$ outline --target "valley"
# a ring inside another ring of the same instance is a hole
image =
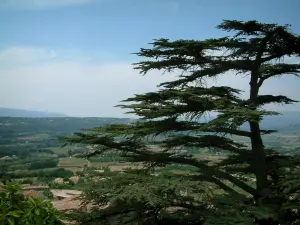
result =
[[[24,185],[25,195],[35,197],[39,196],[52,201],[54,206],[60,210],[68,210],[79,207],[80,201],[75,199],[88,184],[93,181],[106,172],[119,172],[125,169],[132,168],[141,168],[141,165],[135,165],[125,160],[121,156],[114,152],[88,159],[77,157],[78,155],[86,153],[93,150],[90,146],[78,145],[73,145],[61,146],[64,144],[58,141],[58,136],[64,136],[71,135],[75,132],[79,132],[83,128],[89,128],[113,123],[128,124],[134,120],[123,118],[72,118],[68,117],[58,118],[26,118],[0,117],[0,172],[1,180],[16,180],[20,182]],[[286,132],[283,126],[279,128],[279,132],[264,136],[264,140],[267,147],[274,148],[286,154],[295,154],[300,152],[300,129],[295,124],[295,128],[293,132]],[[188,152],[200,159],[209,159],[216,162],[220,159],[226,158],[226,155],[212,149],[200,149],[186,148],[184,152]],[[164,168],[158,169],[154,172],[164,174],[174,174],[193,173],[193,168],[185,167],[178,165],[171,165]],[[243,143],[247,143],[248,139],[240,137],[232,137],[238,142]],[[158,146],[149,142],[149,147],[155,150]],[[71,192],[75,192],[72,194],[67,194]],[[155,137],[159,139],[163,137]]]

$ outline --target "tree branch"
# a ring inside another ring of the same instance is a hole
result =
[[[221,178],[222,178],[226,179],[245,191],[254,196],[256,195],[256,190],[250,186],[231,175],[227,173],[213,168],[200,162],[193,159],[182,158],[176,157],[178,158],[173,157],[172,158],[168,158],[169,162],[183,164],[191,165],[202,169],[206,172],[207,172],[211,175],[218,176]],[[208,171],[213,171],[211,172]]]
[[[225,133],[239,136],[250,137],[251,135],[251,133],[247,131],[239,130],[228,128],[208,128],[206,129],[202,129],[200,130],[204,132],[208,132]]]
[[[194,177],[198,180],[200,179],[202,180],[206,180],[210,182],[214,183],[219,186],[219,187],[225,191],[229,192],[230,193],[238,196],[241,195],[241,194],[236,191],[232,188],[225,184],[221,181],[218,179],[214,177],[208,176],[204,174],[200,174],[202,175],[191,176]]]

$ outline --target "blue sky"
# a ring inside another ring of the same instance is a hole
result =
[[[1,29],[0,42],[0,106],[36,110],[62,112],[72,116],[122,116],[123,111],[113,107],[119,101],[136,93],[155,90],[156,84],[171,77],[161,76],[158,71],[143,77],[139,76],[137,72],[132,70],[131,63],[139,60],[136,56],[129,54],[138,51],[140,47],[145,47],[152,39],[164,37],[172,39],[199,39],[222,36],[227,34],[214,28],[224,19],[249,20],[257,20],[270,23],[291,24],[294,32],[300,34],[299,16],[300,0],[259,0],[245,1],[237,0],[126,0],[1,0],[0,13],[0,25]],[[299,86],[300,80],[293,78],[285,78],[268,82],[263,92],[267,93],[276,89],[279,94],[286,94],[300,100]],[[231,85],[246,89],[249,81],[231,75],[230,79],[221,79],[219,83]],[[290,110],[300,109],[299,104],[285,109]]]

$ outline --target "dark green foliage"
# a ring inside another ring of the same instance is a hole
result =
[[[32,185],[33,184],[33,180],[29,179],[24,179],[22,182],[22,184],[28,184]]]
[[[0,149],[0,157],[7,156],[11,156],[15,155],[19,157],[20,158],[26,158],[30,156],[31,155],[30,151],[32,148],[30,147],[29,149],[27,146],[23,146],[7,145],[8,146],[2,145]]]
[[[144,166],[146,170],[164,167],[173,164],[192,166],[195,170],[181,176],[151,176],[145,172],[130,171],[126,173],[113,175],[103,183],[98,183],[85,191],[83,199],[101,206],[111,203],[106,210],[99,210],[76,219],[85,224],[105,224],[110,219],[114,219],[120,224],[204,224],[258,224],[262,225],[295,224],[300,216],[297,204],[299,203],[299,161],[296,155],[290,156],[281,155],[275,150],[266,148],[261,137],[277,131],[261,129],[260,124],[264,117],[279,114],[264,108],[267,104],[289,104],[297,102],[285,96],[269,94],[261,96],[260,89],[266,80],[276,77],[291,75],[300,76],[300,66],[298,62],[300,55],[300,36],[292,33],[287,25],[265,24],[254,21],[243,22],[226,20],[217,28],[230,32],[232,36],[202,40],[185,40],[171,41],[167,39],[154,40],[150,49],[141,49],[137,55],[148,59],[133,65],[143,74],[153,70],[159,70],[178,74],[178,78],[159,84],[159,91],[136,95],[123,101],[120,107],[141,118],[137,123],[103,126],[90,129],[85,133],[77,133],[72,137],[61,139],[69,143],[84,144],[96,146],[94,151],[84,157],[91,157],[101,155],[113,150],[126,159]],[[248,75],[249,97],[243,98],[240,90],[225,86],[209,86],[209,79],[224,76],[229,72],[244,76]],[[216,159],[196,157],[188,151],[182,151],[189,148],[208,149],[220,152],[228,157]],[[250,144],[238,143],[232,139],[232,135],[247,138]],[[173,213],[167,210],[174,206],[180,206],[180,212]],[[188,190],[187,195],[183,197],[178,195],[179,190]],[[294,63],[285,62],[283,57],[293,57]],[[217,114],[211,120],[204,120],[209,113]],[[148,145],[147,140],[155,143],[156,149]],[[152,140],[158,137],[164,136],[159,140]],[[249,129],[242,129],[246,124]]]
[[[52,206],[51,202],[42,199],[36,198],[26,198],[21,192],[22,187],[20,185],[13,183],[8,183],[0,193],[0,224],[7,225],[13,225],[11,224],[20,225],[30,225],[34,224],[45,225],[61,225],[65,224],[61,221],[61,216],[59,212]]]
[[[68,177],[68,178],[72,176],[73,176],[73,172],[69,170],[67,170],[63,168],[57,168],[59,169],[47,170],[39,170],[31,171],[27,170],[18,172],[15,172],[9,173],[9,177],[12,178],[19,178],[32,177],[36,177],[39,179],[59,178]]]
[[[70,178],[69,177],[73,176],[73,172],[69,170],[67,170],[63,168],[59,168],[54,170],[48,171],[41,171],[43,172],[39,173],[39,177],[52,177],[56,178],[61,177],[63,178],[66,177]]]
[[[110,206],[98,213],[96,208],[94,213],[84,213],[72,215],[76,218],[80,217],[83,224],[87,223],[92,224],[104,224],[114,216],[122,214],[117,224],[135,224],[132,222],[143,221],[143,224],[153,224],[155,221],[163,224],[164,221],[169,220],[174,222],[174,224],[183,224],[190,214],[202,212],[194,220],[193,224],[199,224],[202,220],[203,206],[200,200],[204,199],[208,201],[210,199],[208,187],[197,181],[192,181],[188,182],[179,177],[170,179],[170,177],[155,177],[144,171],[128,170],[124,174],[116,173],[106,173],[100,180],[88,185],[82,197],[86,204],[92,203],[98,206],[106,206],[109,202]],[[166,206],[171,207],[176,211],[177,216],[176,220],[164,211]],[[195,203],[193,199],[192,195],[198,195],[198,205],[191,205],[188,201]],[[184,195],[185,192],[189,193],[189,197]],[[188,213],[188,215],[183,214]]]
[[[47,197],[49,199],[53,199],[53,195],[51,191],[49,189],[45,189],[43,192],[43,195]]]
[[[39,169],[50,168],[57,167],[58,163],[58,160],[56,159],[48,159],[46,160],[42,160],[31,163],[30,164],[28,167],[29,170],[34,170]]]

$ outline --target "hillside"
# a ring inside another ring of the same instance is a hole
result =
[[[279,115],[269,116],[265,116],[261,122],[261,129],[268,129],[273,130],[273,129],[277,130],[281,132],[299,132],[300,130],[300,111],[277,111],[281,114]],[[206,122],[217,117],[213,116],[210,116],[209,118],[201,118],[200,121]],[[245,130],[249,130],[249,126],[247,122],[241,126],[241,129]]]
[[[278,112],[282,114],[283,115],[273,116],[269,116],[265,117],[261,124],[264,129],[272,129],[287,130],[291,128],[296,125],[300,126],[300,111],[281,111],[283,112]]]
[[[0,117],[66,117],[67,115],[60,113],[43,112],[39,111],[33,111],[29,110],[17,109],[8,108],[0,107]]]

